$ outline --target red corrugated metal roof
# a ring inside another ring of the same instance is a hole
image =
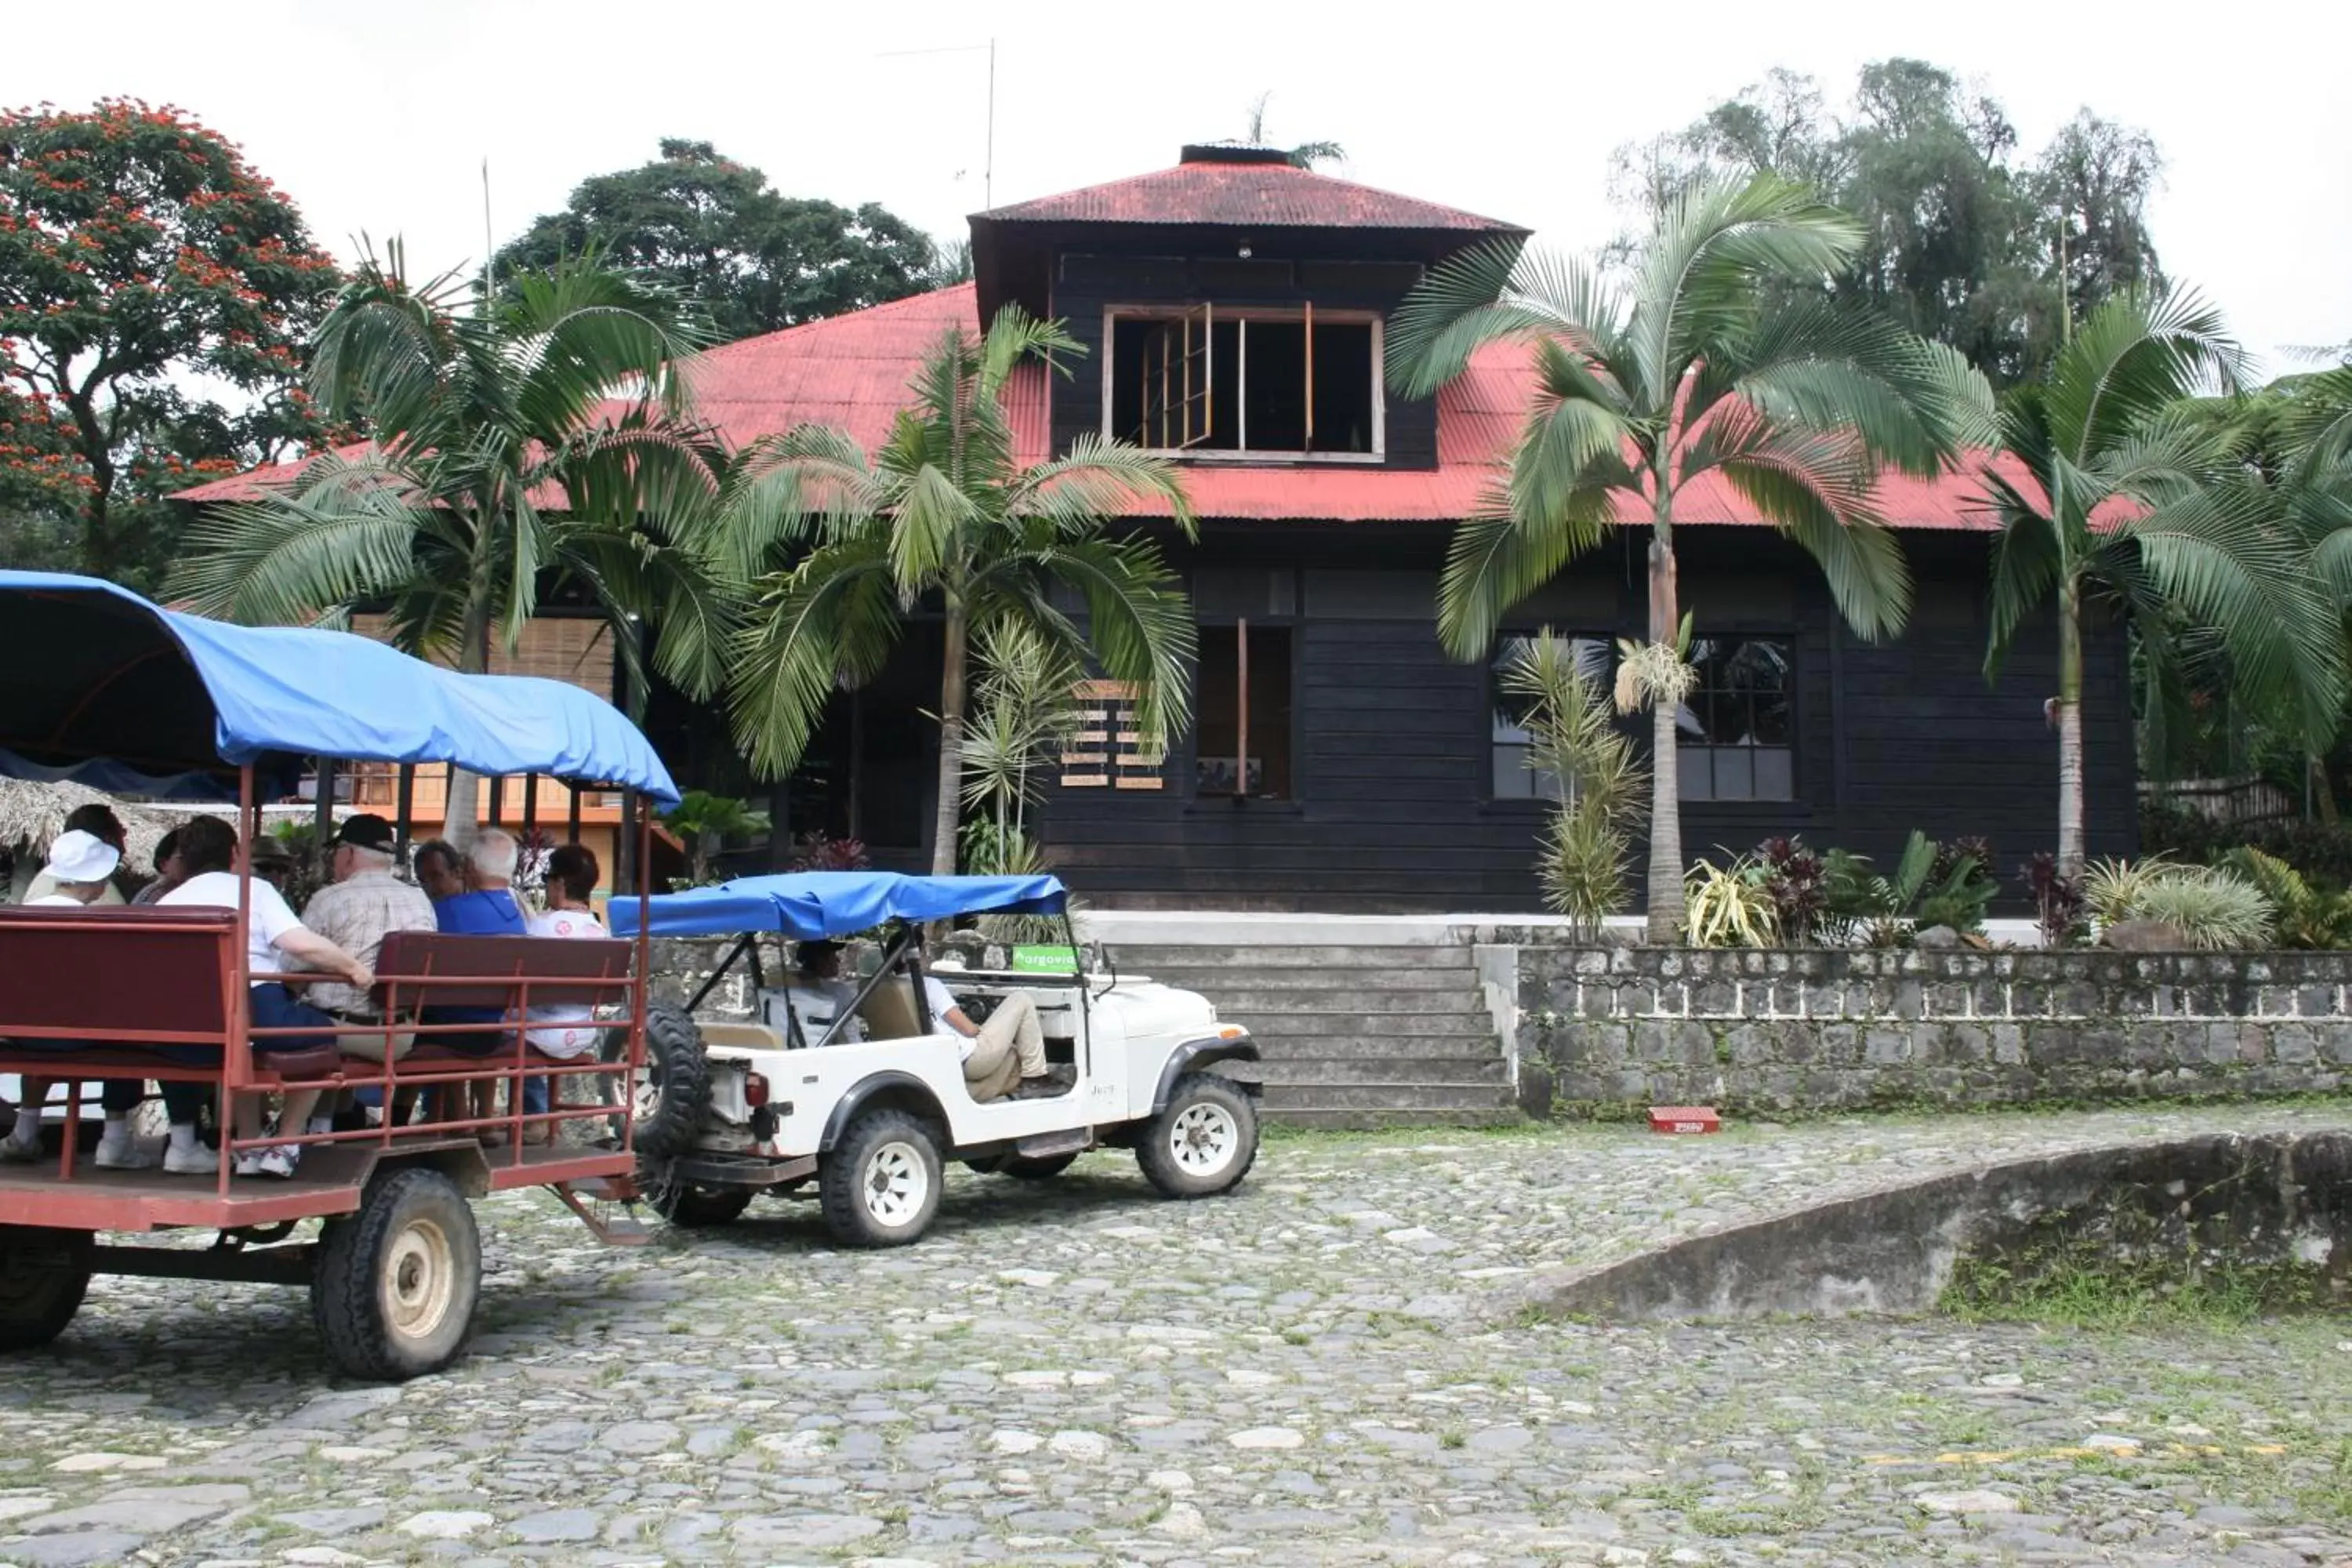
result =
[[[1520,226],[1281,163],[1259,162],[1190,162],[1160,171],[974,214],[975,221],[1001,223],[1120,223],[1255,227],[1339,227],[1526,234]]]
[[[973,285],[965,284],[723,346],[701,356],[690,374],[698,409],[732,446],[809,422],[841,427],[871,450],[885,438],[922,358],[948,330],[978,330]],[[1467,373],[1438,394],[1439,465],[1434,470],[1407,471],[1332,465],[1253,466],[1205,460],[1186,465],[1186,486],[1202,517],[1239,521],[1446,522],[1468,514],[1497,457],[1507,450],[1530,396],[1532,374],[1525,348],[1498,343],[1478,353]],[[1891,475],[1881,483],[1882,512],[1905,529],[1989,531],[1994,523],[1977,508],[1980,484],[1972,471],[1927,481]],[[1007,396],[1024,461],[1041,458],[1048,448],[1047,374],[1041,365],[1021,371]],[[1678,501],[1677,520],[1688,524],[1757,525],[1755,509],[1712,475],[1685,489]],[[181,499],[199,502],[253,499],[268,483],[290,481],[299,469],[290,465],[220,480],[182,493]],[[2013,459],[1993,459],[2005,474],[2023,478]]]

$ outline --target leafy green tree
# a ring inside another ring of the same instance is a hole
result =
[[[1022,465],[1002,397],[1023,363],[1042,355],[1063,373],[1084,350],[1057,322],[1040,322],[1008,305],[982,336],[951,328],[927,357],[888,437],[870,457],[851,435],[813,424],[746,447],[731,470],[716,526],[742,576],[758,583],[759,607],[732,650],[736,729],[755,767],[775,776],[794,767],[832,693],[877,674],[919,604],[938,605],[943,631],[934,872],[950,874],[956,868],[971,638],[1003,622],[1022,625],[1139,689],[1142,728],[1161,734],[1184,722],[1193,636],[1188,604],[1155,544],[1113,535],[1111,519],[1138,509],[1166,509],[1189,536],[1193,518],[1176,469],[1169,462],[1121,443],[1081,437],[1062,458]],[[1083,632],[1052,603],[1056,586],[1075,592],[1088,610]]]
[[[1998,100],[1968,89],[1953,74],[1916,59],[1893,58],[1864,67],[1850,104],[1833,110],[1815,79],[1779,69],[1680,132],[1618,149],[1614,194],[1635,211],[1652,215],[1694,181],[1770,172],[1811,186],[1862,221],[1866,236],[1852,267],[1831,284],[1834,293],[1868,301],[1922,334],[1959,349],[1999,385],[2033,379],[2057,353],[2073,321],[2122,289],[2161,287],[2161,273],[2144,215],[2162,163],[2147,136],[2084,110],[2034,159],[2022,157],[2017,132]]]
[[[2239,678],[2251,687],[2294,691],[2314,727],[2326,726],[2342,700],[2341,636],[2330,605],[2311,581],[2308,549],[2277,521],[2273,497],[2232,460],[2227,440],[2181,402],[2207,376],[2234,387],[2245,363],[2216,311],[2185,290],[2162,300],[2128,292],[2099,307],[2059,354],[2044,383],[2011,392],[2000,415],[2000,443],[2027,474],[2021,484],[1987,469],[1987,505],[2003,531],[1994,553],[1987,677],[1999,673],[2020,626],[2054,605],[2059,640],[2059,872],[2074,878],[2084,868],[2082,689],[2084,620],[2102,600],[2133,622],[2144,657],[2166,658],[2182,625],[2213,629]]]
[[[1344,163],[1348,157],[1345,149],[1336,141],[1321,140],[1303,142],[1287,149],[1288,161],[1295,167],[1311,170],[1324,163]],[[1260,95],[1252,104],[1244,142],[1258,146],[1273,145],[1267,141],[1266,116],[1272,94],[1270,90]]]
[[[729,838],[746,838],[770,830],[770,815],[755,809],[741,798],[715,795],[700,790],[686,791],[677,805],[663,813],[664,824],[687,839],[690,857],[691,885],[701,886],[712,882],[712,861]]]
[[[583,180],[563,211],[538,217],[524,235],[498,252],[499,274],[542,268],[593,252],[609,264],[644,270],[708,313],[722,342],[888,301],[932,288],[940,259],[926,235],[875,203],[850,209],[827,201],[782,196],[760,170],[723,157],[710,142],[664,138],[656,162]]]
[[[236,146],[177,110],[110,99],[83,112],[41,108],[0,112],[0,423],[16,427],[0,437],[0,507],[40,490],[32,509],[71,521],[80,570],[151,587],[173,552],[171,514],[161,498],[208,477],[273,458],[320,432],[301,392],[299,347],[339,286],[335,263],[314,246],[294,205],[253,171]],[[231,392],[235,406],[204,389]]]
[[[1884,465],[1932,472],[1990,425],[1990,392],[1955,352],[1820,295],[1817,285],[1852,262],[1864,241],[1859,225],[1801,188],[1767,174],[1739,184],[1698,184],[1681,193],[1633,260],[1631,287],[1622,291],[1581,263],[1526,253],[1510,241],[1471,249],[1431,270],[1395,313],[1389,334],[1391,379],[1403,396],[1424,397],[1462,372],[1475,348],[1500,339],[1528,343],[1538,386],[1502,481],[1454,534],[1440,589],[1439,633],[1454,658],[1483,660],[1505,614],[1627,520],[1648,523],[1649,646],[1629,661],[1654,708],[1647,912],[1654,941],[1672,942],[1683,927],[1684,876],[1676,762],[1676,719],[1686,678],[1675,557],[1675,500],[1694,482],[1726,482],[1820,563],[1840,611],[1865,638],[1899,631],[1911,602],[1908,572],[1875,507],[1875,479]]]
[[[331,418],[364,421],[376,439],[358,457],[321,456],[286,490],[209,511],[189,530],[191,549],[171,586],[202,613],[251,624],[297,624],[366,604],[383,604],[397,645],[473,673],[486,669],[494,636],[512,648],[547,587],[562,581],[584,590],[612,620],[624,658],[636,659],[638,617],[654,624],[656,668],[692,696],[717,687],[730,605],[680,523],[715,490],[719,458],[686,423],[687,389],[676,365],[698,346],[667,296],[641,279],[581,264],[520,276],[488,307],[449,276],[412,286],[396,244],[383,261],[369,255],[324,321],[311,352],[310,394]],[[452,825],[471,826],[478,782],[462,774],[449,802]]]

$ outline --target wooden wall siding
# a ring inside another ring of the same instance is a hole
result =
[[[488,663],[488,673],[538,677],[569,683],[609,701],[614,695],[614,659],[607,624],[598,617],[539,616],[527,622],[515,648],[510,653],[494,635]],[[391,641],[386,617],[361,614],[352,617],[352,630],[379,641]]]
[[[1318,308],[1380,311],[1385,318],[1418,276],[1418,267],[1388,263],[1361,264],[1161,256],[1115,257],[1066,252],[1055,266],[1052,313],[1066,321],[1070,332],[1087,349],[1067,377],[1053,376],[1050,388],[1052,440],[1056,452],[1065,452],[1076,437],[1102,430],[1103,311],[1109,305],[1212,301],[1220,308],[1294,307],[1310,300]],[[1378,467],[1426,470],[1437,467],[1434,400],[1407,401],[1387,393],[1385,414],[1385,459]]]
[[[1198,907],[1362,911],[1532,910],[1541,906],[1532,861],[1545,815],[1538,803],[1491,801],[1487,675],[1447,658],[1436,639],[1433,616],[1437,565],[1426,544],[1365,533],[1313,540],[1208,538],[1191,553],[1196,564],[1265,566],[1277,557],[1303,569],[1302,616],[1296,624],[1297,799],[1285,802],[1194,797],[1190,738],[1171,746],[1165,791],[1149,796],[1097,789],[1049,791],[1042,823],[1055,865],[1087,898],[1105,907]],[[1773,537],[1695,530],[1683,535],[1682,590],[1702,636],[1792,635],[1796,651],[1797,802],[1693,804],[1682,814],[1685,847],[1693,857],[1787,832],[1892,860],[1915,826],[1940,837],[1972,832],[1992,838],[2005,881],[2032,850],[2054,847],[2056,743],[2040,711],[2054,678],[2054,637],[2036,627],[1995,688],[1981,677],[1982,540],[1929,541],[1911,550],[1921,598],[1920,629],[1896,643],[1872,648],[1843,631],[1811,569]],[[2087,668],[2091,852],[2128,854],[2137,844],[2123,640],[2113,631],[2093,637]],[[1633,633],[1641,616],[1639,579],[1608,554],[1583,562],[1539,606],[1559,631]]]

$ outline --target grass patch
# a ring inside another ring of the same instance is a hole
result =
[[[2262,1320],[2331,1309],[2338,1304],[2324,1267],[2296,1262],[2247,1263],[2203,1258],[2187,1250],[2140,1249],[2119,1255],[2096,1239],[2052,1237],[1993,1256],[1962,1255],[1937,1304],[1940,1311],[1967,1322],[2015,1321],[2115,1331],[2158,1328],[2238,1328]]]

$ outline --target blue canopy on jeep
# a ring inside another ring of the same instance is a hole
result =
[[[648,900],[650,933],[660,938],[772,932],[798,941],[844,937],[897,920],[921,922],[988,913],[1055,915],[1065,912],[1067,892],[1055,877],[908,876],[885,871],[792,873],[750,877]],[[611,927],[615,936],[634,936],[637,931],[638,902],[616,899],[609,909]]]
[[[679,793],[652,745],[615,708],[564,681],[460,673],[435,667],[364,637],[317,628],[238,626],[166,609],[108,581],[64,574],[0,571],[0,668],[10,671],[7,703],[0,707],[0,768],[16,759],[46,770],[102,757],[146,773],[168,773],[303,756],[402,763],[452,763],[486,775],[538,774],[637,788],[661,805],[676,804]]]

